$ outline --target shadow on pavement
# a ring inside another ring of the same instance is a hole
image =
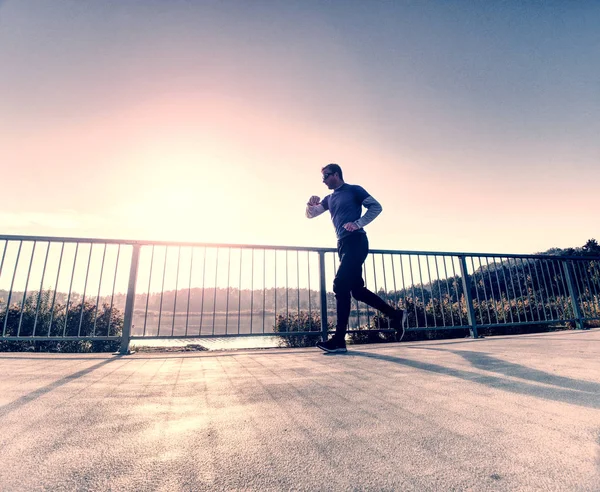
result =
[[[77,372],[66,376],[45,386],[20,397],[16,400],[0,407],[0,418],[1,418],[17,409],[38,398],[50,392],[59,387],[84,376],[106,364],[118,359],[119,358],[110,358]]]
[[[426,348],[424,350],[431,350],[449,352],[460,356],[472,364],[476,368],[512,377],[584,392],[600,395],[600,383],[596,383],[591,381],[580,380],[557,375],[493,357],[488,354],[468,351],[436,349]]]
[[[381,354],[356,351],[351,351],[346,355],[350,355],[381,360],[443,375],[452,376],[464,380],[484,385],[492,388],[554,401],[567,403],[590,408],[600,408],[600,384],[591,382],[585,382],[585,390],[573,388],[566,389],[562,388],[552,388],[536,384],[512,380],[502,377],[482,374],[404,358]],[[545,381],[528,377],[527,379],[550,384]],[[521,374],[525,374],[528,369],[523,365]],[[564,385],[569,378],[561,378],[561,381]],[[572,380],[575,387],[575,383],[584,384],[584,382]],[[546,374],[541,371],[536,372]],[[531,370],[534,374],[535,370]]]

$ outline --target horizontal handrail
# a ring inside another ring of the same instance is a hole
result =
[[[203,247],[220,248],[247,249],[301,251],[336,253],[338,248],[330,247],[295,246],[283,245],[271,245],[228,243],[197,242],[183,241],[179,242],[171,241],[128,239],[112,239],[81,237],[41,236],[0,235],[0,240],[14,240],[48,242],[114,244],[149,246],[153,245],[159,246]],[[600,261],[600,256],[588,255],[584,256],[570,255],[535,254],[502,253],[484,252],[464,252],[412,250],[378,249],[370,248],[368,252],[379,254],[392,254],[415,255],[489,257],[516,258],[543,259],[554,258],[580,260],[584,259]]]

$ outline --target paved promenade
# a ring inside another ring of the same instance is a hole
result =
[[[168,491],[233,490],[276,491],[280,490],[513,491],[527,490],[600,491],[600,329],[519,336],[377,345],[351,346],[347,355],[326,355],[315,349],[277,349],[248,351],[153,354],[138,353],[131,356],[0,353],[0,491],[60,490]]]

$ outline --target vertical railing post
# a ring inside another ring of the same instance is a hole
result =
[[[322,340],[325,341],[328,339],[328,331],[327,308],[326,282],[325,273],[325,251],[319,251],[320,296],[321,310],[321,326]]]
[[[135,298],[135,292],[139,262],[139,255],[141,246],[138,244],[134,244],[133,247],[128,287],[124,317],[124,321],[120,349],[118,353],[120,355],[126,355],[130,354],[129,346],[130,342],[132,322]]]
[[[477,326],[475,314],[473,306],[473,298],[471,292],[471,282],[470,277],[468,274],[466,260],[465,256],[459,256],[463,290],[467,307],[467,314],[468,320],[470,327],[471,336],[474,338],[478,338]]]
[[[564,260],[566,261],[561,261],[566,280],[569,293],[571,300],[574,315],[576,319],[576,325],[577,329],[584,329],[583,318],[579,304],[578,295],[573,280],[571,266],[569,260]]]

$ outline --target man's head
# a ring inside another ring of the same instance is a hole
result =
[[[321,169],[323,181],[329,189],[335,189],[344,184],[342,169],[339,165],[334,163],[330,163]]]

